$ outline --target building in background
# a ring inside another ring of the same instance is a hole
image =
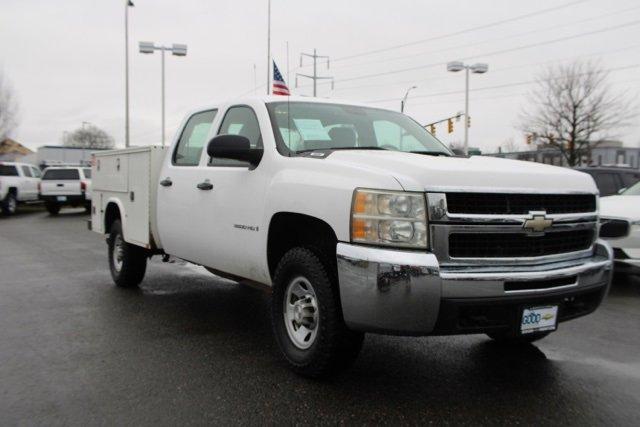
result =
[[[70,147],[50,145],[46,145],[38,148],[36,158],[36,164],[43,168],[47,166],[64,164],[73,165],[90,165],[92,153],[99,151],[102,149],[90,148]]]
[[[625,147],[621,141],[603,141],[596,146],[591,148],[590,156],[583,156],[582,161],[582,166],[616,166],[640,169],[640,147]],[[535,150],[512,152],[500,152],[487,155],[498,157],[518,160],[531,161],[559,166],[567,166],[567,160],[556,147],[538,146]]]
[[[19,143],[11,139],[8,138],[3,141],[0,141],[0,161],[22,161],[27,163],[31,163],[26,157],[30,156],[34,154],[31,150]]]

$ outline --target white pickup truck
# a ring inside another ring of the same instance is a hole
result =
[[[83,206],[88,213],[91,209],[91,200],[92,190],[91,169],[87,167],[63,166],[56,166],[45,169],[42,178],[40,193],[40,197],[44,202],[46,208],[51,215],[57,215],[63,206],[67,206],[76,207]]]
[[[412,335],[484,334],[504,342],[530,342],[546,336],[562,322],[594,312],[608,292],[612,268],[612,249],[598,238],[598,194],[592,178],[579,172],[545,165],[486,157],[458,158],[410,117],[390,110],[308,98],[264,97],[214,105],[191,112],[185,119],[171,146],[134,148],[95,154],[93,207],[90,228],[107,237],[110,270],[117,286],[136,286],[143,280],[147,258],[154,255],[174,256],[205,267],[214,274],[271,291],[271,319],[276,340],[285,359],[297,373],[318,377],[350,364],[359,353],[365,333]]]
[[[39,189],[41,173],[36,166],[24,163],[12,162],[0,162],[0,209],[4,215],[11,215],[15,213],[19,202],[37,201],[39,196]]]

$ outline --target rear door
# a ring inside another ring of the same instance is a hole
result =
[[[53,169],[48,169],[44,172],[41,183],[41,192],[43,196],[78,196],[82,195],[80,180],[80,174],[78,168],[51,168]]]
[[[200,260],[202,249],[201,244],[204,239],[201,233],[201,226],[196,220],[196,216],[203,208],[202,201],[209,196],[208,191],[198,190],[198,184],[206,180],[205,171],[201,165],[202,154],[210,137],[211,130],[217,115],[218,109],[211,109],[193,114],[187,120],[171,153],[167,153],[160,175],[160,181],[157,185],[157,217],[158,231],[165,252],[190,261],[196,262]]]

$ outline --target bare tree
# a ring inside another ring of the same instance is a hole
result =
[[[109,149],[114,148],[115,145],[113,137],[103,130],[93,125],[89,124],[89,125],[81,127],[71,132],[65,132],[63,139],[63,145],[69,147],[75,147],[99,149]]]
[[[606,139],[614,137],[610,132],[625,125],[632,116],[631,101],[625,99],[624,94],[614,94],[607,82],[608,73],[599,66],[590,62],[574,62],[574,63],[546,69],[537,79],[537,85],[530,95],[534,105],[525,107],[520,116],[520,129],[531,136],[535,143],[559,149],[570,167],[582,163],[583,156],[589,158],[591,148]]]
[[[15,94],[11,85],[5,78],[2,72],[0,70],[0,141],[3,141],[14,131],[18,124],[18,105]]]

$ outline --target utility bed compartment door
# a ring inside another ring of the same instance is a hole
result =
[[[96,173],[93,179],[93,190],[97,190],[117,192],[128,192],[128,159],[131,154],[116,154],[104,156],[100,156],[96,158]]]
[[[148,150],[142,152],[136,152],[128,154],[128,186],[127,228],[125,238],[129,242],[144,246],[149,246],[150,228],[150,153]]]

